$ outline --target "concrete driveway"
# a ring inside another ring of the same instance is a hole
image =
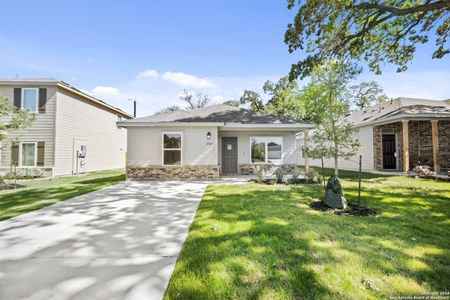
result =
[[[46,299],[110,299],[161,299],[164,293],[199,203],[208,182],[125,182],[11,219],[0,222],[0,299]]]

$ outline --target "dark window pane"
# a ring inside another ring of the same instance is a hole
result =
[[[171,148],[180,149],[181,147],[181,134],[164,134],[164,148]]]
[[[181,150],[164,150],[164,165],[181,165]]]
[[[265,144],[264,142],[260,142],[258,143],[256,139],[252,139],[251,143],[251,157],[252,163],[265,162]]]

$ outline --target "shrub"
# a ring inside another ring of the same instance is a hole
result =
[[[283,182],[284,172],[282,168],[280,167],[279,167],[275,170],[274,174],[276,178],[277,182],[277,183],[281,183]]]
[[[291,173],[292,175],[292,181],[293,183],[297,183],[300,175],[300,172],[297,166],[295,166]]]
[[[263,183],[265,178],[265,170],[263,166],[259,165],[255,165],[251,168],[253,168],[253,172],[256,177],[256,182],[259,183]]]
[[[311,166],[308,171],[305,172],[305,176],[308,181],[315,183],[319,183],[320,181],[319,173],[313,168]]]

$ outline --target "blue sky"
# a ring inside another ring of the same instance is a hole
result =
[[[260,90],[265,80],[274,80],[288,73],[290,65],[302,57],[302,53],[289,54],[282,39],[287,25],[293,18],[295,12],[287,10],[285,0],[253,1],[98,1],[87,0],[69,1],[24,1],[16,0],[9,2],[0,21],[0,77],[54,77],[65,81],[127,111],[131,111],[132,105],[127,99],[138,98],[138,116],[147,115],[169,105],[180,104],[179,95],[184,88],[191,92],[207,93],[215,103],[238,98],[244,89]],[[432,45],[419,47],[416,57],[406,73],[397,74],[387,65],[382,76],[376,76],[366,71],[358,80],[378,80],[391,97],[403,96],[432,98],[437,99],[450,98],[450,56],[440,60],[431,60]]]

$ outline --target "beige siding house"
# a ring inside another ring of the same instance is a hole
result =
[[[438,173],[445,173],[450,171],[450,100],[434,100],[407,98],[397,98],[354,113],[346,118],[346,121],[352,123],[357,129],[357,137],[362,145],[356,156],[348,160],[339,159],[339,168],[351,170],[358,170],[358,156],[362,154],[362,169],[366,171],[407,173],[417,165],[427,165]],[[313,166],[321,166],[321,161],[309,159],[309,164]],[[324,160],[325,167],[334,167],[334,160]],[[304,135],[298,134],[298,143],[305,144]]]
[[[223,105],[215,105],[190,111],[180,111],[118,122],[118,127],[127,127],[128,139],[127,177],[134,179],[184,178],[215,178],[223,174],[249,174],[253,172],[252,165],[262,165],[267,169],[282,168],[287,172],[291,171],[296,165],[300,164],[299,148],[296,142],[296,134],[312,126],[300,121],[286,119],[231,106]]]
[[[102,170],[120,168],[125,167],[126,143],[126,130],[116,127],[117,120],[129,120],[132,116],[61,81],[54,79],[11,79],[9,80],[0,80],[0,96],[10,99],[12,104],[19,108],[25,108],[35,112],[37,117],[29,128],[14,131],[9,134],[14,139],[12,143],[3,144],[0,150],[0,170],[3,175],[15,169],[22,174],[50,176],[72,174]]]

